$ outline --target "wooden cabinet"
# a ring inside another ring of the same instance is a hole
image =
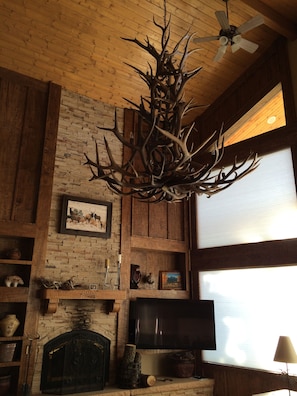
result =
[[[0,376],[7,374],[11,376],[11,387],[13,392],[17,391],[13,384],[17,384],[22,364],[23,351],[27,305],[29,297],[29,287],[31,274],[33,243],[33,238],[21,238],[1,235],[0,240],[0,308],[1,320],[7,314],[15,314],[19,321],[19,325],[14,334],[8,337],[0,332],[0,343],[3,347],[9,345],[15,345],[14,352],[8,354],[5,348],[0,355]],[[6,287],[6,278],[11,276],[19,276],[23,284],[20,284],[16,287]],[[7,252],[11,249],[17,249],[23,253],[23,259],[11,259],[7,257]]]
[[[170,203],[165,202],[155,203],[148,203],[124,195],[122,202],[122,218],[121,249],[123,258],[121,276],[121,284],[123,288],[130,289],[129,298],[144,297],[177,298],[190,298],[189,262],[189,238],[188,234],[189,226],[188,202]],[[160,271],[177,271],[181,273],[181,290],[164,290],[160,283]],[[137,129],[139,122],[137,113],[132,110],[125,110],[124,125],[124,134],[127,140],[132,131],[133,136],[137,136]],[[131,264],[138,265],[141,273],[141,279],[136,290],[130,287]],[[150,274],[154,284],[145,283],[146,276]],[[127,160],[128,154],[125,147],[123,162]]]
[[[121,246],[122,259],[121,274],[121,289],[128,290],[128,299],[119,313],[120,317],[118,323],[118,335],[119,343],[118,352],[119,358],[122,354],[124,345],[127,341],[129,300],[139,297],[154,298],[171,298],[186,299],[190,298],[189,253],[189,209],[187,200],[179,203],[151,203],[143,202],[126,195],[122,197]],[[167,290],[161,289],[159,279],[160,271],[180,271],[182,277],[181,290],[171,289]],[[128,140],[132,133],[135,137],[137,133],[138,117],[134,111],[126,109],[124,115],[124,135]],[[141,273],[141,280],[136,289],[130,288],[131,270],[131,264],[138,265]],[[142,282],[149,273],[154,283],[150,284]],[[127,161],[128,155],[124,148],[123,162]]]
[[[0,135],[1,139],[0,152],[0,269],[0,320],[8,314],[15,314],[20,323],[13,337],[6,337],[0,336],[0,343],[11,342],[17,344],[12,361],[0,362],[0,376],[11,375],[10,395],[23,395],[24,387],[30,387],[32,379],[36,344],[30,340],[37,338],[37,328],[40,304],[37,295],[37,279],[44,264],[46,248],[56,144],[61,88],[55,84],[41,82],[4,69],[0,68]],[[17,275],[24,282],[16,287],[7,287],[5,282],[6,276]],[[7,257],[7,250],[18,249],[21,253],[21,258]]]

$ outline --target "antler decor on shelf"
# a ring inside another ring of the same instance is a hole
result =
[[[111,190],[120,195],[131,195],[139,199],[154,202],[166,201],[173,202],[188,198],[194,193],[212,195],[226,188],[255,169],[258,164],[257,154],[248,155],[247,159],[238,164],[236,158],[230,170],[226,171],[219,169],[214,172],[223,156],[224,150],[224,145],[222,129],[214,132],[211,136],[196,147],[188,141],[191,134],[197,133],[194,123],[183,125],[183,118],[195,107],[191,101],[185,102],[184,97],[184,90],[186,83],[200,72],[201,67],[188,71],[184,70],[188,58],[196,49],[188,49],[193,36],[187,33],[178,41],[172,51],[169,50],[170,30],[170,17],[167,22],[166,11],[166,5],[164,1],[164,25],[159,25],[154,19],[154,23],[161,31],[161,48],[159,52],[146,37],[144,44],[137,39],[123,39],[134,43],[151,55],[155,62],[155,68],[149,63],[149,71],[145,72],[135,67],[130,65],[147,85],[150,93],[149,97],[141,97],[139,105],[125,99],[134,106],[141,119],[137,133],[127,141],[119,129],[116,114],[114,127],[100,129],[112,131],[119,140],[129,151],[129,159],[121,165],[117,164],[113,158],[112,151],[105,137],[105,145],[109,160],[109,165],[104,165],[100,162],[98,148],[96,143],[96,158],[94,162],[85,154],[87,160],[86,165],[90,166],[93,177],[89,180],[101,179],[106,181]]]

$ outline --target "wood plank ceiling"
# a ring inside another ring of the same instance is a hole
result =
[[[163,0],[2,0],[0,6],[1,17],[0,32],[0,66],[46,81],[51,80],[70,90],[117,107],[130,107],[123,97],[139,104],[140,96],[146,94],[145,86],[137,74],[129,67],[127,63],[146,71],[151,60],[147,54],[134,44],[121,39],[122,37],[137,38],[142,41],[148,36],[153,44],[158,45],[160,41],[160,31],[153,23],[153,16],[158,23],[163,23]],[[186,99],[193,98],[198,105],[209,105],[229,87],[276,39],[280,34],[291,40],[297,39],[297,0],[228,0],[230,24],[238,26],[261,12],[265,19],[264,24],[246,33],[243,37],[259,44],[259,48],[253,55],[241,49],[232,55],[230,48],[220,62],[213,61],[219,45],[218,41],[199,43],[199,50],[188,59],[187,67],[191,69],[201,66],[202,70],[186,87]],[[220,28],[215,17],[215,10],[226,10],[225,0],[167,0],[167,11],[171,16],[171,32],[172,46],[189,30],[199,37],[218,35]],[[203,107],[192,113],[193,119],[204,111]]]

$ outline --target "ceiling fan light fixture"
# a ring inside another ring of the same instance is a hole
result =
[[[221,46],[225,45],[230,44],[232,53],[236,52],[241,48],[245,50],[250,53],[254,53],[259,46],[256,44],[242,38],[241,35],[259,26],[264,23],[264,19],[262,15],[257,15],[248,20],[238,27],[229,23],[228,0],[223,0],[226,4],[226,11],[216,11],[215,14],[217,20],[221,28],[218,36],[213,36],[201,38],[194,39],[194,42],[205,42],[215,40],[219,40]],[[223,57],[224,53],[223,53],[220,48],[213,61],[218,61]],[[225,44],[225,39],[222,39],[223,37],[228,39],[228,42]],[[222,40],[224,40],[224,44],[222,44]]]
[[[229,41],[228,37],[224,36],[221,36],[219,40],[221,46],[227,46]]]
[[[239,44],[242,39],[241,35],[239,34],[238,34],[234,36],[232,40],[233,43],[235,44]]]

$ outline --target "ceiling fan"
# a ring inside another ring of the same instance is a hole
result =
[[[223,0],[226,4],[226,11],[216,11],[215,14],[218,21],[221,27],[221,29],[218,36],[202,37],[194,38],[193,41],[195,43],[210,41],[219,40],[220,46],[216,55],[214,58],[214,61],[219,61],[224,55],[226,53],[227,47],[230,43],[233,54],[234,52],[241,48],[250,53],[254,53],[259,46],[255,43],[243,38],[241,35],[264,23],[264,19],[260,14],[252,18],[238,27],[233,25],[229,24],[228,0]]]

